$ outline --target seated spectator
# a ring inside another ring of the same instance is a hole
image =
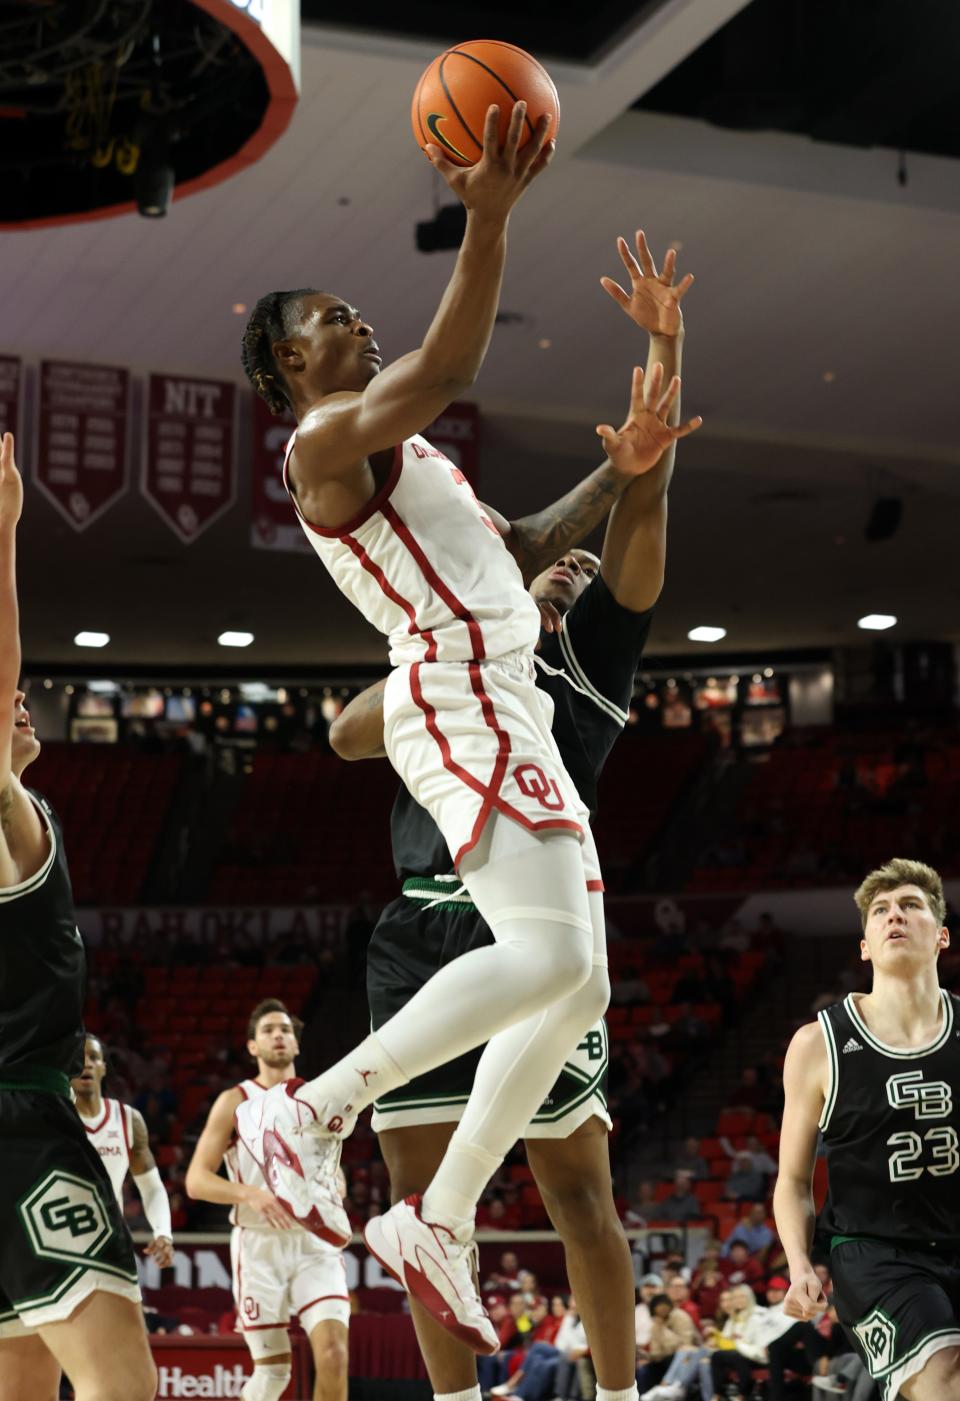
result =
[[[691,1297],[690,1285],[677,1273],[669,1278],[665,1287],[665,1291],[673,1306],[682,1310],[688,1314],[697,1330],[700,1328],[701,1318],[700,1310]]]
[[[771,1157],[756,1134],[752,1134],[747,1137],[745,1149],[736,1150],[727,1137],[721,1137],[719,1141],[723,1150],[732,1160],[745,1153],[750,1155],[752,1168],[770,1177],[776,1175],[778,1168],[777,1162]]]
[[[624,1214],[624,1223],[629,1227],[645,1227],[650,1220],[656,1219],[659,1207],[656,1201],[656,1189],[653,1181],[640,1181],[636,1197]]]
[[[518,1289],[520,1271],[518,1257],[514,1251],[505,1251],[501,1255],[497,1270],[493,1271],[482,1287],[484,1291],[504,1292],[511,1293]]]
[[[763,1277],[763,1271],[759,1262],[750,1256],[747,1246],[741,1241],[732,1243],[728,1255],[719,1261],[719,1270],[728,1287],[746,1284],[753,1288]]]
[[[715,1350],[710,1357],[710,1369],[714,1392],[713,1401],[718,1401],[730,1375],[734,1376],[742,1394],[750,1395],[754,1370],[767,1363],[767,1351],[762,1339],[767,1311],[759,1307],[752,1289],[746,1285],[740,1285],[733,1292],[732,1311],[722,1330],[722,1337],[734,1346]]]
[[[476,1229],[505,1230],[504,1223],[506,1212],[502,1199],[498,1196],[494,1196],[488,1203],[479,1206],[476,1213]]]
[[[744,929],[740,920],[732,916],[721,929],[717,947],[723,951],[743,954],[749,951],[751,944],[751,935]]]
[[[532,1271],[521,1269],[518,1276],[518,1291],[523,1295],[528,1308],[536,1305],[541,1298],[537,1277]]]
[[[689,1173],[693,1178],[702,1179],[710,1176],[709,1166],[702,1155],[700,1140],[692,1136],[687,1138],[675,1156],[675,1168]]]
[[[539,1401],[555,1395],[566,1396],[574,1394],[571,1381],[560,1375],[559,1384],[564,1390],[558,1391],[558,1370],[562,1365],[574,1373],[574,1364],[586,1355],[586,1338],[574,1307],[569,1308],[561,1296],[555,1296],[551,1302],[549,1319],[552,1337],[540,1336],[540,1327],[523,1356],[521,1364],[505,1383],[491,1388],[491,1397],[507,1397],[514,1401]]]
[[[783,937],[783,932],[777,925],[772,915],[768,912],[764,912],[759,915],[757,924],[753,937],[758,948],[780,947]]]
[[[660,1221],[682,1223],[699,1217],[701,1213],[700,1203],[692,1191],[692,1178],[689,1172],[678,1170],[674,1176],[674,1192],[658,1204],[657,1217]]]
[[[646,1349],[649,1344],[652,1322],[652,1315],[650,1311],[650,1303],[656,1295],[663,1292],[663,1282],[660,1274],[650,1273],[642,1277],[639,1284],[639,1298],[635,1310],[636,1344],[638,1349]]]
[[[723,1193],[726,1199],[737,1201],[762,1202],[766,1197],[766,1176],[753,1168],[751,1155],[745,1152],[737,1154]]]
[[[733,1089],[728,1097],[728,1103],[726,1107],[734,1110],[755,1111],[759,1109],[763,1094],[759,1079],[758,1071],[755,1067],[749,1066],[742,1071],[741,1080]]]
[[[665,1281],[678,1274],[687,1284],[691,1280],[692,1272],[686,1263],[683,1253],[677,1250],[667,1251],[659,1268],[659,1272]]]
[[[617,979],[614,983],[611,994],[611,1004],[616,1005],[647,1005],[650,1000],[650,991],[648,985],[640,975],[629,976]]]
[[[513,1232],[523,1229],[523,1213],[520,1198],[520,1189],[516,1184],[510,1183],[503,1189],[503,1196],[504,1212],[502,1229]]]
[[[723,1257],[729,1256],[731,1246],[740,1241],[746,1246],[749,1254],[756,1257],[762,1262],[767,1251],[775,1238],[773,1231],[766,1225],[766,1207],[761,1201],[752,1205],[747,1215],[738,1222],[725,1241],[721,1252]]]
[[[704,1268],[700,1266],[691,1287],[691,1297],[699,1310],[702,1318],[714,1317],[724,1285],[723,1278],[715,1264]]]
[[[652,1320],[650,1341],[647,1348],[638,1354],[638,1359],[642,1364],[638,1370],[637,1379],[638,1389],[648,1389],[662,1381],[678,1349],[694,1346],[699,1342],[699,1336],[689,1315],[682,1309],[674,1307],[666,1292],[654,1296],[650,1303]]]

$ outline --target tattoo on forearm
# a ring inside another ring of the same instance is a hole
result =
[[[604,519],[623,490],[625,483],[606,468],[600,468],[565,496],[542,511],[512,524],[515,543],[514,555],[525,577],[537,574],[565,551],[585,539]]]

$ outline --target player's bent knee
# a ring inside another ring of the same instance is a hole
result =
[[[596,1243],[605,1227],[614,1226],[619,1232],[620,1226],[613,1200],[611,1187],[588,1182],[566,1182],[553,1189],[540,1183],[540,1188],[548,1214],[564,1240],[573,1243]]]
[[[289,1382],[292,1372],[290,1357],[283,1363],[259,1362],[255,1365],[253,1374],[241,1393],[243,1401],[279,1401]]]
[[[348,1348],[346,1342],[338,1339],[327,1339],[315,1351],[315,1361],[318,1374],[326,1378],[341,1377],[347,1375],[348,1363]]]

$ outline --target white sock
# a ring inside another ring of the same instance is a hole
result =
[[[460,1391],[453,1393],[434,1393],[434,1401],[482,1401],[482,1394],[479,1385],[469,1389]]]
[[[384,1049],[376,1034],[371,1034],[351,1052],[318,1077],[302,1086],[296,1094],[314,1109],[320,1121],[325,1123],[333,1116],[347,1118],[358,1114],[380,1096],[408,1082],[411,1077],[404,1072]]]
[[[635,1382],[630,1388],[619,1390],[611,1390],[598,1385],[596,1389],[596,1401],[638,1401],[638,1388]]]
[[[454,1138],[449,1146],[444,1158],[445,1171],[440,1181],[431,1183],[423,1197],[422,1212],[424,1219],[452,1226],[458,1236],[468,1239],[472,1232],[477,1202],[486,1184],[503,1161],[503,1156],[497,1157],[476,1144],[459,1142]]]

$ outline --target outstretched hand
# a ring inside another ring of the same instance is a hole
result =
[[[550,164],[556,143],[548,138],[551,119],[547,114],[540,118],[535,129],[521,148],[521,138],[526,127],[526,103],[521,101],[514,104],[505,141],[501,147],[499,136],[499,108],[495,105],[488,108],[484,127],[482,156],[473,166],[461,167],[448,160],[439,145],[429,143],[423,148],[431,162],[466,208],[491,219],[504,220],[530,183]]]
[[[23,483],[15,462],[15,447],[13,435],[8,432],[3,434],[0,440],[0,526],[13,527],[19,521],[23,504]]]
[[[646,377],[640,366],[633,370],[630,407],[626,420],[619,430],[607,424],[598,425],[596,431],[613,466],[617,471],[632,477],[643,475],[654,467],[670,444],[694,432],[701,426],[702,418],[697,416],[675,427],[668,424],[667,419],[681,385],[680,376],[674,376],[663,393],[663,367],[658,362]]]
[[[672,247],[665,255],[662,273],[658,273],[642,229],[636,233],[637,256],[635,258],[623,236],[617,239],[617,247],[632,285],[629,293],[610,277],[601,277],[602,287],[639,326],[653,336],[675,337],[684,329],[680,302],[694,281],[693,274],[688,274],[674,287],[673,282],[678,254]]]

